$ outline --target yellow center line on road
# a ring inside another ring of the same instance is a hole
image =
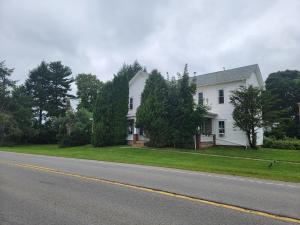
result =
[[[52,168],[44,167],[32,164],[28,164],[20,163],[14,161],[0,160],[0,163],[8,165],[31,169],[40,171],[48,173],[52,173],[62,175],[79,179],[87,181],[92,181],[124,187],[132,189],[141,190],[141,191],[154,193],[175,198],[194,202],[218,207],[232,210],[244,213],[270,218],[281,221],[300,224],[300,219],[279,215],[274,214],[257,210],[249,209],[233,205],[212,201],[195,197],[170,192],[151,188],[144,187],[136,185],[124,183],[116,181],[99,178],[95,177],[91,177],[73,173],[63,171]]]

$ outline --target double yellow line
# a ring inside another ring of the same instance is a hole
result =
[[[175,198],[194,202],[228,209],[254,215],[270,218],[281,221],[293,223],[300,224],[300,219],[293,218],[260,211],[227,204],[217,202],[203,199],[185,195],[164,191],[156,189],[139,186],[110,180],[93,177],[86,176],[63,171],[51,168],[38,166],[37,165],[29,164],[18,163],[13,161],[8,161],[0,160],[0,163],[8,165],[16,166],[24,168],[32,169],[44,172],[57,174],[76,178],[82,180],[88,181],[92,181],[102,183],[124,187],[141,191],[154,193]]]

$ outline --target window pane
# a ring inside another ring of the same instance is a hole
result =
[[[133,109],[133,98],[130,98],[129,101],[129,108],[132,109]]]
[[[223,104],[224,102],[224,90],[219,90],[219,104]]]
[[[219,134],[225,134],[225,121],[219,121],[219,128],[218,131],[219,129]]]
[[[199,105],[203,105],[203,93],[201,92],[199,93],[198,94],[198,103]]]

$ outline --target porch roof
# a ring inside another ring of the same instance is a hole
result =
[[[208,118],[215,118],[218,114],[210,112],[207,112],[205,116],[203,117]]]

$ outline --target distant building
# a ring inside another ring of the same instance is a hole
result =
[[[233,126],[234,121],[232,117],[233,107],[230,103],[230,99],[231,91],[237,89],[241,86],[246,86],[251,85],[257,87],[263,88],[264,84],[258,64],[251,65],[227,70],[211,73],[195,76],[190,79],[194,79],[197,87],[194,97],[195,104],[204,104],[209,106],[209,111],[202,126],[201,142],[206,143],[212,143],[214,135],[216,145],[226,145],[245,146],[249,144],[245,133],[238,128]],[[136,143],[142,145],[147,139],[142,131],[135,127],[136,112],[141,102],[141,97],[146,81],[150,75],[147,72],[140,71],[129,81],[129,108],[127,117],[128,121],[128,133],[127,140],[129,144]],[[257,144],[262,146],[263,140],[263,129],[259,128],[257,135]]]

